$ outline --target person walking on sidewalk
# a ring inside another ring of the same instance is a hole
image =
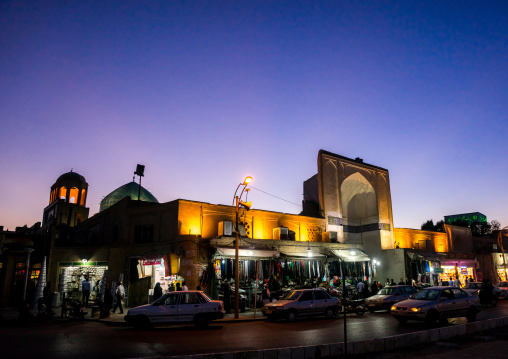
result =
[[[86,275],[84,280],[82,282],[82,301],[84,306],[88,307],[89,303],[90,291],[90,284],[88,275]]]
[[[122,282],[119,282],[119,284],[116,290],[116,302],[112,312],[115,313],[117,307],[119,307],[120,310],[120,314],[123,314],[123,311],[122,302],[124,298],[125,294],[125,290],[122,284]]]

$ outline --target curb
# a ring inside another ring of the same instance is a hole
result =
[[[456,337],[464,336],[497,328],[508,326],[508,317],[503,317],[481,321],[445,327],[381,338],[351,342],[347,342],[348,356],[360,356],[380,352],[385,352],[408,347],[446,340]],[[256,351],[242,351],[181,356],[169,356],[164,358],[179,359],[310,359],[333,358],[344,358],[343,354],[344,342],[335,343],[311,346],[305,346],[282,348],[268,349]]]

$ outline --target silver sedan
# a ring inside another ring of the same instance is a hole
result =
[[[433,323],[439,320],[446,320],[447,318],[462,317],[466,317],[470,322],[475,320],[477,314],[481,309],[480,301],[478,297],[469,294],[457,287],[430,287],[422,290],[409,299],[398,303],[391,307],[391,313],[400,323],[404,323],[409,320],[425,321],[429,323]]]

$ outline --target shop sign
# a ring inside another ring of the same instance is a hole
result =
[[[159,258],[155,259],[145,259],[143,260],[143,264],[144,266],[153,265],[160,265],[161,263],[161,259]]]
[[[462,275],[467,275],[467,267],[463,266],[461,266],[460,269]]]
[[[439,274],[440,274],[444,273],[444,269],[442,268],[434,268],[434,273]]]

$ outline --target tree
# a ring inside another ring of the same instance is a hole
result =
[[[442,220],[434,224],[433,220],[431,219],[432,220],[428,220],[421,225],[421,229],[424,230],[428,231],[441,232],[443,231],[443,227],[444,221]]]

